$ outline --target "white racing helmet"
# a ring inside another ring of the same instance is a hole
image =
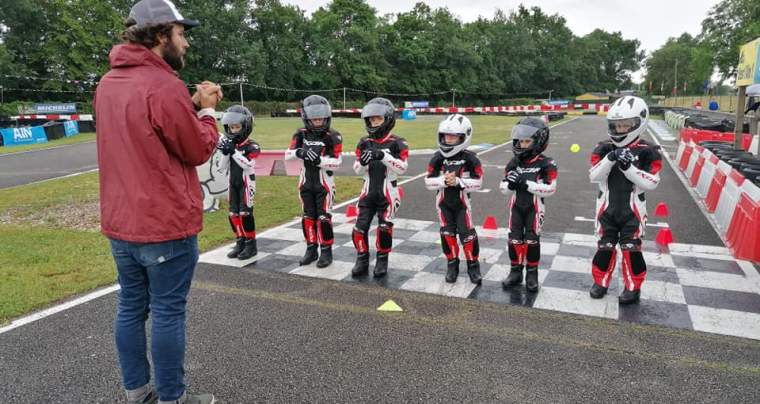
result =
[[[608,128],[608,135],[615,146],[620,147],[624,147],[638,139],[646,129],[649,116],[647,104],[641,98],[632,96],[624,96],[613,103],[607,114]]]
[[[470,120],[466,117],[460,114],[454,114],[449,116],[440,122],[438,129],[438,143],[441,154],[445,157],[450,157],[465,149],[470,145],[472,138],[472,126]],[[459,141],[453,145],[445,144],[445,135],[459,135]]]

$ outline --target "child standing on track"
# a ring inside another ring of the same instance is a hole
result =
[[[446,282],[455,283],[459,273],[459,246],[457,242],[457,234],[461,242],[467,262],[467,271],[472,283],[481,284],[482,280],[478,258],[479,252],[478,236],[472,223],[470,193],[481,188],[483,177],[483,171],[479,160],[475,153],[467,150],[472,140],[472,126],[469,119],[459,113],[447,117],[439,124],[438,133],[439,150],[434,155],[429,163],[425,184],[428,189],[437,191],[436,198],[436,206],[440,222],[441,245],[447,260]]]
[[[302,159],[303,163],[298,185],[299,196],[303,209],[302,230],[307,243],[306,252],[299,262],[300,265],[307,265],[315,261],[318,268],[328,267],[333,261],[332,250],[333,241],[332,208],[336,190],[333,176],[333,172],[339,168],[342,162],[342,138],[340,133],[331,127],[331,107],[327,99],[318,95],[310,95],[302,101],[301,116],[304,126],[294,134],[285,156],[285,160]]]
[[[505,178],[501,181],[500,189],[504,194],[513,193],[509,201],[510,210],[509,223],[508,250],[511,262],[510,274],[502,283],[504,287],[512,287],[523,282],[523,267],[526,271],[525,277],[526,289],[530,292],[535,292],[539,289],[538,278],[538,266],[540,258],[540,232],[543,224],[545,212],[544,198],[554,194],[557,187],[557,167],[553,159],[542,154],[548,145],[550,131],[542,119],[534,117],[527,117],[520,120],[512,131],[512,147],[514,156],[505,169]]]
[[[230,258],[237,258],[243,260],[251,258],[257,254],[255,223],[253,212],[253,203],[256,190],[256,185],[254,168],[256,159],[261,151],[258,144],[249,138],[253,129],[253,115],[248,109],[242,106],[236,105],[227,109],[221,118],[224,129],[224,135],[219,142],[217,147],[223,155],[219,168],[219,172],[229,172],[229,220],[233,231],[237,236],[237,242],[231,251],[226,255]]]
[[[594,280],[590,293],[591,298],[602,298],[607,292],[616,263],[617,244],[619,244],[622,255],[622,272],[625,289],[619,297],[619,304],[629,304],[638,302],[641,288],[646,275],[646,265],[641,249],[647,218],[645,192],[656,188],[660,180],[661,158],[658,148],[639,138],[646,129],[648,120],[648,107],[641,98],[626,96],[617,100],[610,108],[607,115],[609,139],[598,144],[592,154],[589,176],[592,183],[598,183],[599,191],[596,203],[596,235],[598,239],[598,248],[592,260],[592,273]]]
[[[388,256],[392,248],[393,217],[400,206],[400,195],[396,178],[407,170],[408,146],[404,139],[391,133],[395,123],[395,108],[389,100],[379,97],[371,100],[363,107],[361,116],[364,120],[368,136],[360,138],[355,152],[356,160],[353,167],[356,174],[363,175],[364,183],[359,199],[359,213],[352,234],[352,238],[357,254],[356,262],[352,270],[352,277],[367,274],[369,267],[368,232],[372,221],[372,217],[376,215],[378,219],[376,242],[377,251],[375,268],[373,272],[375,277],[382,277],[386,275],[388,267]]]

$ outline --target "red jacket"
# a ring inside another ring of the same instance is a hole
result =
[[[102,78],[97,88],[94,103],[95,110],[100,186],[101,230],[107,237],[126,241],[146,243],[180,239],[195,235],[202,229],[202,202],[201,189],[195,167],[207,161],[214,152],[218,139],[218,130],[211,109],[196,113],[188,89],[164,60],[149,49],[139,45],[119,44],[112,49],[109,58],[112,69]]]

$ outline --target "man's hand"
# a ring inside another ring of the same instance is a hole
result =
[[[192,97],[193,102],[199,109],[210,108],[215,109],[218,103],[222,100],[223,96],[221,87],[210,81],[205,81],[196,86],[196,91]]]
[[[301,148],[295,150],[295,154],[297,158],[304,160],[306,156],[306,152]]]

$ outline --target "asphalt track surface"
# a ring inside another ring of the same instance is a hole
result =
[[[95,141],[77,144],[68,145],[41,150],[6,154],[0,156],[0,189],[56,178],[97,169],[97,154]]]
[[[373,286],[300,277],[250,268],[236,270],[202,263],[197,269],[189,306],[186,372],[190,391],[211,391],[224,403],[275,402],[523,402],[527,401],[566,402],[586,401],[760,402],[760,343],[754,340],[622,322],[555,312],[394,290]],[[117,294],[110,294],[0,335],[0,395],[4,402],[115,402],[123,399],[113,340],[112,326]],[[548,154],[556,158],[560,167],[559,192],[547,204],[547,231],[592,232],[590,223],[574,220],[575,216],[591,217],[594,192],[586,177],[590,147],[604,136],[604,120],[596,117],[584,117],[555,128]],[[670,204],[672,215],[667,220],[680,243],[720,244],[717,236],[686,193],[669,166],[663,165],[663,183],[649,198],[650,210],[660,198]],[[481,155],[486,167],[486,187],[493,191],[474,196],[476,219],[494,214],[502,227],[505,221],[504,199],[497,191],[500,168],[510,155],[502,148]],[[406,184],[401,217],[434,220],[433,195],[417,180]],[[375,309],[390,298],[406,310],[402,313],[381,313]],[[581,144],[581,153],[571,154],[568,150],[571,143]],[[409,174],[421,172],[425,163],[415,162]]]

